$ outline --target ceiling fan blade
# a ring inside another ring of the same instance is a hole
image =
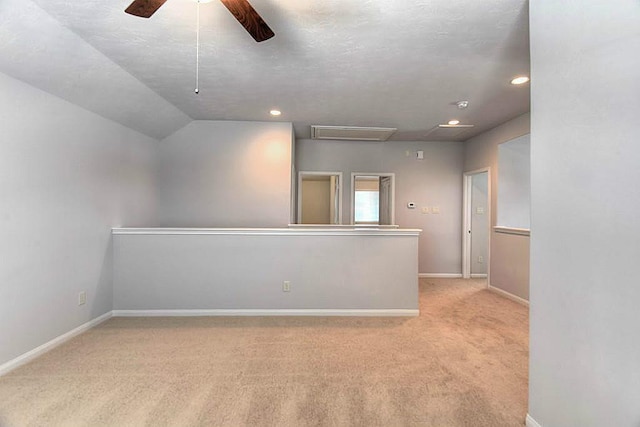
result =
[[[125,12],[129,14],[141,17],[148,18],[152,16],[167,0],[134,0],[127,8]]]
[[[221,1],[247,31],[257,42],[261,42],[271,38],[275,35],[274,33],[262,18],[250,4],[247,0],[221,0]]]

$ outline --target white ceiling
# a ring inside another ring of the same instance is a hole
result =
[[[168,117],[155,125],[151,119],[131,126],[157,138],[167,135],[190,119],[235,120],[277,120],[293,122],[297,137],[308,138],[310,124],[397,127],[396,140],[421,140],[436,125],[454,118],[477,126],[456,139],[465,139],[529,110],[529,88],[509,85],[510,77],[529,73],[528,8],[527,0],[250,0],[277,35],[264,43],[256,43],[218,0],[201,5],[200,95],[194,94],[196,3],[192,0],[169,0],[150,20],[129,16],[123,12],[131,0],[32,0],[42,11],[29,10],[27,0],[4,0],[6,13],[10,4],[22,10],[13,17],[21,20],[0,23],[13,26],[11,31],[26,35],[17,45],[39,42],[28,30],[42,31],[40,21],[54,19],[61,28],[53,36],[42,33],[41,38],[58,38],[60,32],[71,30],[66,37],[79,36],[92,55],[79,55],[70,41],[57,43],[62,52],[54,57],[29,44],[32,59],[21,65],[0,60],[0,70],[75,102],[93,102],[89,109],[118,120],[130,126],[159,105]],[[133,98],[123,89],[104,87],[114,79],[126,79],[132,76],[145,85],[135,89],[142,94]],[[43,79],[42,75],[55,61],[72,66],[76,73],[60,72]],[[471,101],[469,108],[461,112],[453,103],[463,99]],[[82,92],[68,81],[73,77],[85,82]],[[267,113],[276,106],[284,115],[274,119]],[[105,77],[99,75],[103,69],[116,70]],[[12,53],[5,40],[2,54]],[[84,70],[94,75],[78,77]],[[88,89],[93,78],[97,85]],[[125,98],[133,104],[122,105]]]

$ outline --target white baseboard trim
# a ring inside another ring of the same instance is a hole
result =
[[[70,331],[51,340],[46,343],[35,348],[1,365],[0,366],[0,376],[4,375],[17,368],[27,363],[37,357],[49,351],[76,336],[90,329],[112,317],[112,313],[111,311],[85,323]]]
[[[512,294],[499,288],[489,285],[488,288],[489,291],[496,293],[513,301],[521,304],[527,306],[529,306],[529,301],[527,301],[527,300]]]
[[[462,278],[462,274],[454,273],[419,273],[418,276],[420,278]]]
[[[489,276],[486,274],[471,274],[470,277],[473,278],[486,278]]]
[[[188,309],[184,310],[113,310],[113,317],[175,317],[216,316],[351,316],[374,317],[415,317],[419,315],[419,309]]]
[[[528,414],[527,413],[525,423],[526,427],[542,427],[541,424],[540,424],[533,419],[533,418]]]

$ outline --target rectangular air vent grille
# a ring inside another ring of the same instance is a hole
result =
[[[460,137],[469,130],[475,126],[473,125],[438,125],[433,128],[424,135],[428,140],[451,139]]]
[[[373,141],[386,141],[398,129],[394,128],[368,127],[338,126],[329,126],[311,125],[311,135],[312,139],[331,140],[350,140]]]

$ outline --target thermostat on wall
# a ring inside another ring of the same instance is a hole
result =
[[[414,202],[411,202],[407,203],[407,208],[411,209],[415,209],[416,208],[416,204]]]

